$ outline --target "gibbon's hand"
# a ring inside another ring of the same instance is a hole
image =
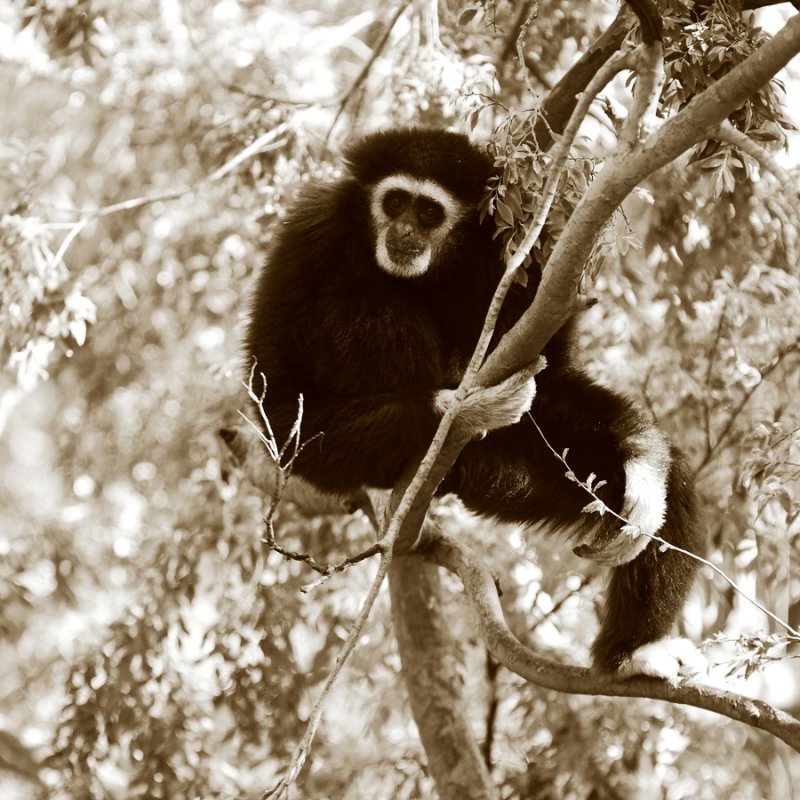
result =
[[[534,376],[542,367],[537,363],[524,368],[495,386],[487,387],[476,387],[469,392],[462,403],[456,423],[476,438],[490,431],[519,422],[523,414],[530,409],[536,390]],[[453,401],[455,390],[439,390],[435,396],[435,405],[438,412],[444,414]]]

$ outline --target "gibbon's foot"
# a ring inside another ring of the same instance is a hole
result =
[[[602,566],[612,567],[621,565],[633,560],[646,548],[650,541],[649,536],[629,530],[627,525],[610,535],[607,527],[598,525],[592,539],[573,548],[575,555],[592,561]]]
[[[592,560],[604,566],[617,566],[633,560],[646,548],[652,538],[662,527],[665,521],[667,505],[667,483],[671,458],[667,441],[658,429],[650,428],[626,442],[633,451],[641,454],[627,460],[624,465],[625,477],[625,493],[621,515],[625,521],[615,535],[610,535],[608,527],[599,525],[593,539],[574,548],[575,555]]]
[[[462,403],[456,423],[474,437],[478,437],[487,432],[508,426],[519,422],[523,414],[530,409],[536,390],[534,376],[540,369],[538,361],[536,363],[519,371],[495,386],[485,387],[477,387],[469,391]],[[437,392],[435,396],[435,405],[438,412],[444,414],[453,401],[456,390],[445,389]]]
[[[618,671],[619,677],[632,677],[640,675],[664,679],[673,684],[677,683],[680,677],[689,677],[707,669],[707,663],[702,654],[692,642],[685,638],[676,637],[658,640],[639,647],[621,665]]]

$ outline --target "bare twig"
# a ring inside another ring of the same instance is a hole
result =
[[[708,359],[705,380],[706,388],[710,390],[714,366],[719,352],[719,346],[726,317],[729,298],[726,297],[720,313],[716,329],[714,341]],[[709,403],[706,395],[704,395],[704,407],[703,411],[706,446],[707,451],[711,451],[711,412]]]
[[[509,29],[502,46],[497,62],[499,64],[504,63],[511,55],[514,50],[519,48],[518,42],[524,35],[530,22],[531,8],[533,4],[533,0],[525,0],[525,2],[521,3],[515,20]]]
[[[798,181],[778,163],[771,153],[751,138],[734,127],[728,120],[724,120],[711,134],[709,138],[715,138],[732,145],[755,160],[764,171],[771,173],[780,184],[782,202],[772,203],[773,212],[780,218],[785,234],[786,261],[792,265],[798,264],[797,251],[798,228],[800,224]]]
[[[533,21],[538,16],[539,8],[539,2],[537,0],[534,2],[529,2],[525,10],[525,15],[521,22],[515,41],[517,56],[520,64],[526,63],[524,48],[525,41],[528,29]]]
[[[291,551],[277,544],[272,534],[271,540],[266,542],[270,548],[285,558],[307,564],[314,571],[326,578],[343,571],[355,564],[379,554],[381,549],[378,543],[355,555],[334,564],[322,564],[314,559],[310,554]],[[310,586],[305,587],[300,591],[307,592],[319,585],[319,580]]]
[[[262,390],[258,394],[254,387],[256,364],[254,360],[245,386],[250,400],[257,406],[263,429],[240,410],[240,415],[257,435],[259,441],[265,448],[273,466],[272,489],[269,508],[265,517],[265,530],[262,541],[267,547],[287,559],[304,563],[326,579],[380,552],[380,546],[376,544],[359,553],[334,564],[322,564],[309,554],[290,550],[277,543],[274,528],[274,517],[282,501],[292,474],[294,462],[307,444],[317,438],[318,434],[302,442],[300,437],[303,414],[303,395],[298,395],[298,411],[286,440],[282,446],[278,444],[264,405],[267,391],[266,377],[261,373]],[[319,584],[318,582],[302,590],[307,591]]]
[[[706,452],[696,470],[698,474],[712,462],[713,457],[730,434],[744,409],[758,389],[763,385],[766,378],[780,366],[788,356],[800,352],[800,336],[788,345],[780,349],[771,362],[759,370],[759,380],[745,392],[741,400],[730,414],[725,425],[718,435],[716,441]]]
[[[74,240],[91,221],[124,211],[129,211],[159,202],[177,199],[196,190],[194,186],[184,186],[179,188],[129,199],[96,209],[85,209],[78,212],[81,219],[71,223],[44,223],[41,227],[45,229],[68,227],[68,232],[61,244],[54,258],[55,263],[61,262],[67,250]],[[286,144],[287,139],[281,138],[290,128],[290,123],[283,123],[259,137],[210,175],[205,177],[200,181],[201,185],[216,182],[229,173],[246,160],[259,153],[277,149]]]
[[[481,747],[484,762],[490,771],[492,767],[492,752],[495,730],[495,723],[499,706],[497,677],[500,665],[487,648],[486,653],[486,681],[489,698],[487,705],[485,728],[485,735]]]
[[[339,107],[329,128],[324,141],[327,144],[338,122],[350,101],[366,80],[373,66],[384,50],[389,40],[391,33],[402,15],[409,6],[410,0],[405,0],[400,3],[387,24],[381,38],[376,45],[370,57],[361,69],[352,84],[339,103]]]

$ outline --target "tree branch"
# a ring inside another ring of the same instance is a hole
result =
[[[566,308],[574,302],[585,266],[600,233],[618,206],[639,183],[701,141],[705,140],[716,127],[800,52],[800,15],[796,15],[772,38],[713,85],[697,96],[638,147],[618,152],[612,156],[579,203],[564,229],[547,264],[533,303],[488,359],[481,373],[497,369],[498,364],[525,364],[542,349],[561,324],[559,309]]]
[[[537,147],[543,151],[548,151],[553,141],[553,136],[561,133],[572,114],[578,98],[601,68],[620,48],[633,23],[633,16],[624,4],[614,21],[602,35],[598,37],[575,64],[565,74],[548,93],[541,109],[541,113],[534,126],[532,137]]]
[[[784,230],[785,254],[787,263],[793,265],[797,263],[797,232],[800,227],[800,212],[798,208],[800,196],[797,186],[797,180],[774,159],[771,153],[751,138],[737,129],[725,119],[713,132],[712,137],[737,148],[755,160],[764,172],[770,172],[779,183],[782,191],[772,209],[779,218]]]
[[[396,551],[398,555],[416,543],[431,498],[441,480],[468,441],[455,424],[460,401],[475,383],[487,385],[492,373],[529,365],[564,320],[562,309],[573,308],[582,271],[600,232],[619,204],[639,182],[701,140],[800,51],[800,16],[790,19],[786,26],[740,65],[692,101],[644,144],[614,155],[574,211],[552,255],[532,305],[479,370],[505,293],[513,282],[515,270],[507,270],[499,283],[479,344],[449,409],[443,418],[432,443],[415,474],[400,479],[383,516],[385,533],[381,541],[382,557],[371,587],[313,710],[306,731],[288,771],[278,785],[265,796],[284,797],[303,764],[322,714],[325,699],[356,643]],[[633,679],[622,682],[575,667],[566,668],[534,657],[500,627],[501,615],[488,616],[486,635],[496,658],[525,677],[548,687],[580,693],[649,696],[716,710],[714,694],[692,684],[682,684],[680,689],[652,679]],[[800,723],[765,704],[731,695],[728,701],[745,721],[768,730],[791,731],[780,737],[800,750]],[[463,580],[484,580],[486,576],[464,568]]]
[[[387,23],[383,32],[370,57],[362,67],[352,84],[343,97],[325,138],[325,143],[327,144],[338,122],[350,101],[364,83],[375,63],[385,49],[392,32],[400,18],[410,4],[410,0],[405,0],[400,3]]]
[[[492,656],[510,670],[538,686],[567,693],[578,694],[652,698],[709,710],[772,734],[800,753],[800,720],[762,701],[748,698],[733,692],[703,685],[693,680],[684,680],[674,685],[667,681],[644,677],[622,679],[581,667],[561,664],[535,654],[516,639],[505,622],[493,576],[483,560],[460,541],[440,531],[428,535],[417,552],[458,575],[464,585],[466,597],[477,614],[481,635]]]

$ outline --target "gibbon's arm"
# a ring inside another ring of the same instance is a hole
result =
[[[364,485],[385,488],[392,486],[412,460],[421,458],[434,435],[440,419],[453,399],[454,390],[445,389],[432,393],[386,393],[357,396],[304,395],[301,441],[305,443],[295,463],[297,473],[329,492],[350,492]],[[468,435],[475,436],[517,422],[530,407],[535,393],[533,370],[524,370],[496,386],[472,390],[465,399],[456,424],[466,427]],[[266,402],[269,418],[278,417],[277,429],[288,432],[297,412],[297,401],[291,403],[287,401],[274,406]]]
[[[421,392],[417,394],[390,393],[356,396],[304,395],[304,410],[301,425],[301,441],[305,443],[295,463],[296,472],[322,489],[335,492],[352,492],[364,485],[383,488],[391,487],[413,459],[420,459],[435,433],[440,417],[435,409],[431,393]],[[297,411],[296,396],[291,406],[295,416]]]

